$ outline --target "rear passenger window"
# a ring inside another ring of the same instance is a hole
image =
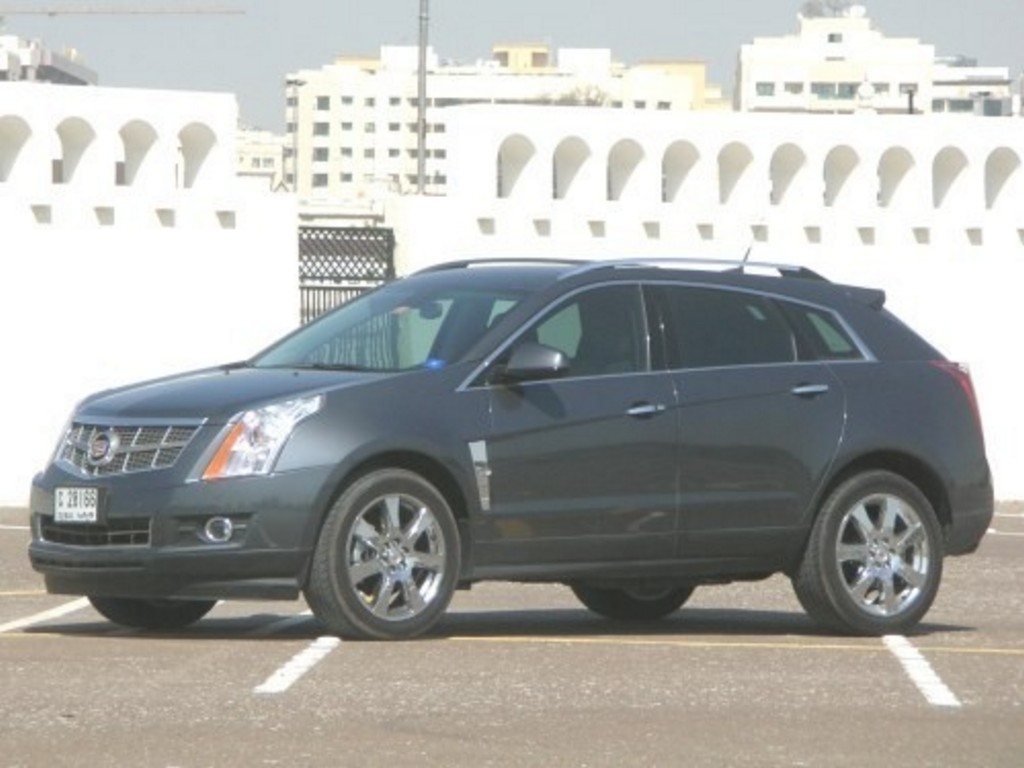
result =
[[[829,312],[815,308],[784,302],[782,306],[786,315],[797,328],[804,346],[810,346],[808,357],[821,360],[855,360],[863,358],[861,352],[838,319]]]
[[[774,302],[752,294],[734,291],[688,287],[656,286],[654,290],[666,316],[667,361],[670,368],[702,368],[794,362],[797,358],[797,346],[791,327]]]

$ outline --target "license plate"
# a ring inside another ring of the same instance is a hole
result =
[[[56,488],[54,518],[57,523],[78,523],[85,524],[97,522],[99,509],[99,492],[97,488]]]

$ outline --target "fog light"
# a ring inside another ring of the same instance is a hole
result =
[[[233,536],[234,530],[234,525],[230,519],[223,517],[215,517],[208,520],[205,525],[203,531],[205,539],[211,543],[222,544],[229,542]]]

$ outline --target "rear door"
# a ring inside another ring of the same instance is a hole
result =
[[[680,490],[678,543],[680,556],[686,559],[736,559],[738,569],[746,559],[783,557],[802,540],[796,532],[806,521],[807,510],[838,449],[844,425],[844,399],[841,386],[826,362],[812,359],[782,304],[759,295],[735,290],[665,284],[650,287],[650,296],[663,319],[666,365],[671,371],[678,402]]]

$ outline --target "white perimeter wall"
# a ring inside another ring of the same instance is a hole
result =
[[[1021,396],[1020,306],[1024,272],[1024,124],[1019,119],[725,114],[637,115],[565,108],[466,107],[449,122],[450,192],[448,198],[401,198],[390,202],[387,219],[396,230],[400,273],[455,258],[502,256],[609,258],[695,256],[738,259],[752,246],[752,260],[804,264],[837,281],[881,287],[889,294],[888,306],[952,359],[970,364],[979,394],[997,495],[1001,499],[1024,499],[1024,408]]]
[[[224,95],[0,84],[0,378],[6,439],[0,442],[0,505],[25,505],[33,474],[45,466],[75,402],[96,389],[246,357],[298,323],[296,207],[290,196],[272,196],[234,177],[235,99]],[[53,184],[53,159],[77,166],[69,181]],[[131,182],[118,184],[115,166],[129,157]]]

